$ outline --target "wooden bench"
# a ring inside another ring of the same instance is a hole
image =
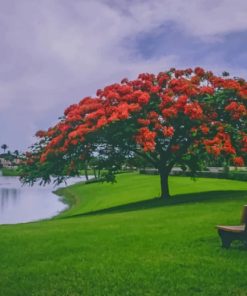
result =
[[[243,208],[243,210],[240,223],[242,225],[236,226],[229,226],[217,225],[218,233],[221,239],[223,248],[229,248],[233,240],[239,240],[247,244],[247,206],[246,204]]]

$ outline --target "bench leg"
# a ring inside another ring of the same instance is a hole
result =
[[[222,238],[222,248],[224,248],[229,249],[231,245],[232,241],[231,239],[227,238]]]
[[[226,248],[226,249],[230,248],[231,244],[234,239],[231,234],[228,233],[219,229],[218,232],[222,242],[222,248]]]

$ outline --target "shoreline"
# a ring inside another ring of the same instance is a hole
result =
[[[35,201],[36,196],[40,200],[41,195],[46,197],[44,200],[43,204],[46,203],[47,198],[52,201],[47,203],[52,205],[52,207],[48,207],[46,213],[42,210],[44,212],[40,212],[38,208],[34,206],[33,210],[32,210],[34,214],[23,219],[22,211],[16,219],[12,219],[11,214],[7,220],[5,219],[9,211],[5,206],[5,216],[3,216],[0,225],[3,226],[25,224],[35,223],[45,221],[53,220],[59,217],[64,213],[70,209],[74,205],[74,201],[68,198],[68,194],[64,195],[62,191],[71,186],[82,183],[85,183],[85,176],[83,175],[76,179],[68,180],[67,183],[60,184],[60,189],[50,185],[44,190],[43,186],[36,188],[25,186],[23,187],[20,182],[18,176],[6,176],[0,175],[1,182],[0,192],[1,193],[0,198],[4,194],[1,190],[9,190],[11,193],[11,190],[18,190],[18,197],[25,205],[31,197],[30,202]],[[9,202],[11,202],[13,197],[10,194],[9,198]],[[57,207],[53,206],[54,202]],[[18,210],[18,204],[16,209]]]
[[[52,218],[50,219],[52,220],[57,218],[58,219],[63,218],[62,214],[69,210],[73,208],[77,203],[78,198],[74,195],[72,193],[68,192],[68,188],[79,184],[86,185],[87,180],[83,180],[85,181],[80,181],[70,185],[63,187],[59,188],[52,192],[53,193],[59,197],[62,203],[63,202],[66,206],[67,204],[67,208],[61,211],[55,216]],[[96,178],[92,175],[89,176],[89,180],[92,180]],[[85,177],[85,175],[80,176],[83,177]],[[63,193],[66,192],[66,194]]]

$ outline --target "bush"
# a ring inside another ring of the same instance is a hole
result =
[[[228,172],[212,172],[206,171],[198,172],[193,176],[191,172],[175,171],[174,170],[171,174],[171,175],[176,176],[183,176],[200,177],[210,178],[229,179],[243,181],[247,181],[247,172],[243,171],[233,171],[226,173]],[[139,174],[157,175],[159,174],[157,169],[149,169],[143,170],[145,169],[138,171],[141,173]]]

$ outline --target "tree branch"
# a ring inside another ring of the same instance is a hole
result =
[[[181,157],[185,154],[191,143],[192,142],[191,139],[188,139],[188,142],[180,149],[178,154],[177,154],[175,159],[170,162],[167,167],[169,171],[170,170],[172,169],[172,168],[179,159],[181,159]]]
[[[154,159],[149,155],[141,152],[137,150],[133,150],[133,152],[142,157],[143,158],[144,158],[154,165],[156,169],[158,166],[158,161]]]

